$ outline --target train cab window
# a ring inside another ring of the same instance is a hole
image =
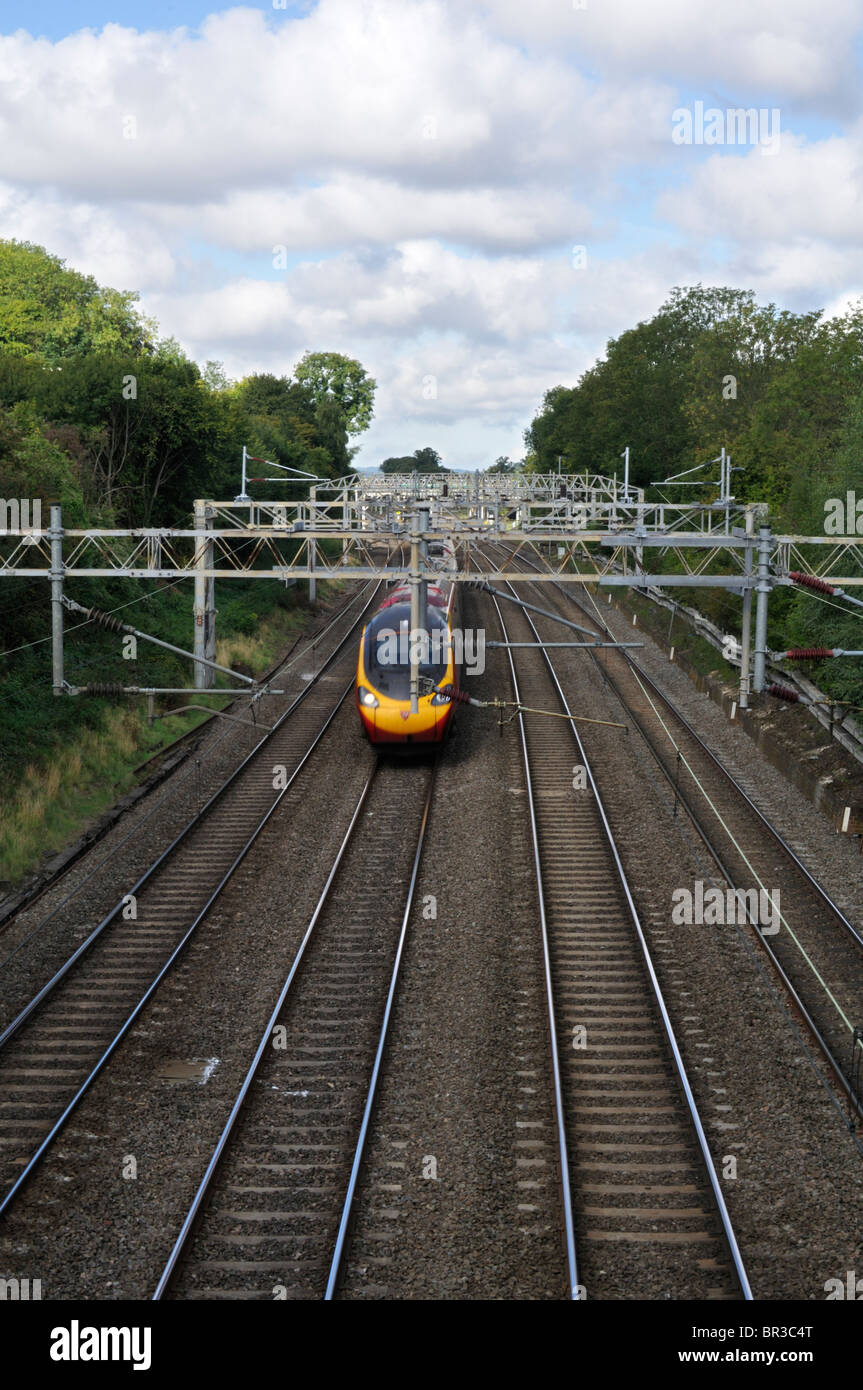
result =
[[[377,614],[368,625],[365,636],[363,657],[367,679],[373,687],[392,699],[405,700],[410,699],[410,603],[397,603]],[[428,659],[420,664],[420,675],[437,683],[445,677],[448,663],[447,622],[441,612],[429,606],[426,626],[430,636]]]

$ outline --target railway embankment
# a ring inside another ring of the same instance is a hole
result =
[[[804,703],[786,703],[765,694],[744,711],[739,706],[738,672],[705,638],[694,622],[678,605],[671,615],[651,599],[628,591],[625,598],[614,598],[608,608],[648,634],[668,659],[722,710],[728,720],[744,730],[770,764],[777,769],[840,831],[861,837],[863,847],[863,762],[834,738]],[[811,699],[828,700],[810,681],[801,684]],[[607,599],[600,606],[606,610]]]

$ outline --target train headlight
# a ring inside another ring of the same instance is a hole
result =
[[[375,708],[379,706],[379,702],[377,697],[372,691],[360,686],[359,689],[359,698],[361,705],[370,708]]]
[[[451,703],[451,698],[450,694],[440,691],[435,691],[430,702],[433,705],[442,705]]]

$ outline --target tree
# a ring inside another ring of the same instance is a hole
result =
[[[629,445],[632,459],[631,482],[644,487],[716,455],[723,444],[730,447],[733,434],[781,364],[788,361],[813,332],[818,312],[800,316],[777,312],[774,306],[758,306],[752,291],[700,286],[674,289],[654,316],[608,342],[605,356],[584,374],[574,388],[556,387],[546,393],[541,409],[524,437],[531,466],[543,472],[554,471],[558,454],[603,473],[621,472],[620,454]],[[736,393],[723,391],[723,383],[733,376]]]
[[[342,412],[334,398],[326,394],[316,405],[315,414],[316,442],[327,451],[329,467],[327,471],[336,476],[343,476],[349,471],[350,457],[348,446],[348,434]]]
[[[373,417],[374,396],[377,384],[366,372],[359,361],[335,352],[306,352],[295,369],[296,382],[308,389],[315,407],[327,396],[335,399],[348,436],[359,434],[368,428]]]
[[[416,463],[414,455],[408,455],[406,456],[391,456],[384,460],[381,465],[381,472],[386,474],[397,473],[411,473],[415,471]]]
[[[441,457],[437,451],[430,447],[426,446],[415,451],[414,455],[416,472],[430,472],[449,471],[442,468]]]
[[[238,411],[238,435],[248,446],[253,455],[269,458],[288,467],[325,477],[342,476],[349,470],[349,453],[343,417],[334,398],[326,394],[316,402],[309,386],[289,378],[263,373],[246,377],[229,393]]]
[[[381,471],[385,473],[438,472],[448,473],[450,471],[442,466],[440,455],[433,448],[426,446],[415,451],[413,455],[390,457],[382,462]]]
[[[840,318],[825,320],[819,309],[795,313],[757,302],[753,291],[699,286],[674,289],[655,316],[607,343],[606,356],[583,374],[576,387],[552,387],[526,434],[529,467],[551,472],[557,453],[599,472],[621,472],[619,455],[626,445],[632,446],[632,482],[643,487],[698,464],[713,461],[723,446],[732,454],[736,495],[769,503],[776,527],[807,534],[822,529],[824,498],[863,487],[863,468],[853,454],[861,436],[852,411],[863,396],[863,305],[850,309]],[[695,501],[716,498],[717,464],[703,470],[705,488],[670,493]],[[703,596],[699,606],[708,608],[712,600]]]
[[[487,473],[506,474],[517,471],[521,468],[521,464],[512,462],[508,456],[499,456],[495,463],[488,468]]]
[[[208,359],[201,370],[201,378],[211,390],[216,391],[228,390],[234,384],[228,377],[225,371],[224,364],[219,360]]]
[[[0,408],[0,472],[7,497],[56,497],[62,503],[66,524],[80,524],[84,519],[84,501],[75,461],[67,449],[41,425],[31,404],[22,402],[8,410]]]
[[[49,364],[61,362],[67,357],[91,353],[129,350],[136,352],[154,351],[153,325],[143,318],[136,307],[139,295],[99,286],[93,278],[67,268],[63,260],[48,253],[42,246],[14,240],[0,240],[0,352],[21,357],[32,357]]]

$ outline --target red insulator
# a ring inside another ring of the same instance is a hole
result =
[[[835,594],[835,588],[827,582],[812,576],[799,572],[789,572],[789,578],[796,583],[802,586],[807,587],[813,590],[830,594]]]
[[[796,691],[789,687],[774,683],[767,687],[767,693],[779,699],[794,703],[800,701],[800,696]]]
[[[448,698],[453,703],[459,703],[466,704],[470,703],[470,697],[466,692],[459,689],[455,689],[451,684],[439,688],[438,693]]]
[[[833,649],[817,647],[809,648],[790,649],[785,652],[785,657],[788,658],[804,660],[819,660],[825,658],[834,656]]]

